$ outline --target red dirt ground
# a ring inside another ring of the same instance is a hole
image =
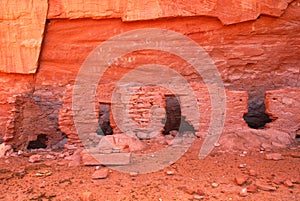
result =
[[[28,163],[28,157],[22,156],[12,156],[0,159],[0,200],[10,201],[45,200],[61,201],[98,200],[155,200],[159,201],[178,200],[256,200],[269,201],[280,200],[285,201],[300,200],[300,145],[287,149],[281,151],[277,150],[276,153],[281,153],[283,159],[278,161],[265,159],[266,152],[260,154],[259,150],[249,151],[244,156],[239,153],[225,153],[220,151],[222,147],[217,147],[212,153],[203,160],[199,160],[197,155],[201,144],[201,140],[196,140],[185,155],[174,164],[160,171],[147,174],[134,176],[114,170],[110,170],[107,179],[92,180],[92,175],[95,171],[95,166],[86,166],[68,167],[69,161],[64,158],[57,157],[62,153],[48,152],[38,152],[44,156],[51,154],[57,156],[56,159],[47,159],[41,162],[33,163]],[[247,179],[243,185],[238,185],[235,180],[236,177]],[[212,186],[213,182],[217,184],[217,188]],[[241,164],[245,164],[245,167],[240,167]],[[167,174],[167,171],[172,172],[172,174]],[[246,192],[247,190],[257,192]],[[265,189],[269,187],[271,191]]]

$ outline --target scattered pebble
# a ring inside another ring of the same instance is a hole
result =
[[[240,168],[244,168],[248,165],[245,163],[244,164],[240,164],[239,167]]]
[[[219,147],[221,145],[218,143],[214,143],[215,148],[216,147]]]
[[[258,187],[256,185],[252,184],[247,187],[247,192],[250,193],[256,193],[258,189]]]
[[[240,175],[241,176],[236,176],[235,179],[235,181],[237,185],[242,185],[246,183],[248,179],[246,176]]]
[[[44,181],[38,186],[41,188],[45,188],[46,186],[46,181]]]
[[[53,160],[57,158],[53,155],[49,154],[48,154],[44,157],[47,159]]]
[[[204,196],[205,194],[203,190],[201,189],[197,189],[196,193],[199,195]]]
[[[297,153],[293,153],[292,152],[291,157],[296,158],[300,158],[300,153],[299,152]]]
[[[81,197],[81,200],[84,201],[90,201],[94,200],[92,192],[84,192]]]
[[[19,156],[23,154],[23,151],[22,150],[18,150],[18,154]]]
[[[58,167],[59,166],[63,166],[67,164],[66,163],[61,161],[62,162],[57,162]]]
[[[240,192],[239,193],[239,194],[241,197],[245,197],[249,194],[248,193],[246,188],[242,188]]]
[[[201,200],[205,197],[204,196],[198,195],[196,194],[192,197],[196,200]]]
[[[168,175],[174,175],[176,173],[172,170],[169,170],[165,173]]]
[[[247,151],[243,151],[240,155],[239,153],[239,156],[244,157],[247,155]]]
[[[35,176],[40,177],[45,177],[53,175],[51,174],[53,173],[49,170],[46,170],[42,171],[38,171],[35,175]]]
[[[63,153],[61,153],[57,156],[60,158],[64,158],[65,156],[65,154]]]
[[[192,195],[196,192],[192,189],[187,188],[183,190],[185,191],[184,192],[190,195]]]
[[[13,153],[13,149],[11,145],[6,145],[3,143],[1,144],[0,145],[0,158],[7,156],[10,156],[11,153]]]
[[[220,185],[219,184],[214,182],[215,183],[213,183],[210,185],[214,188],[216,188]]]
[[[92,179],[104,179],[108,177],[109,170],[107,169],[109,168],[102,168],[100,169],[95,171],[92,176]]]
[[[275,187],[270,185],[264,184],[262,184],[258,182],[256,182],[256,187],[257,185],[258,189],[265,191],[275,191],[278,189]]]
[[[283,186],[289,187],[293,187],[294,185],[290,179],[286,179],[288,180],[285,180],[283,184],[285,185]]]
[[[279,178],[275,178],[272,182],[277,185],[279,185],[283,183],[283,180]]]
[[[41,155],[37,154],[30,156],[28,162],[33,163],[40,162],[42,159]]]
[[[136,172],[131,172],[128,174],[132,177],[135,177],[139,174]]]
[[[250,170],[249,171],[249,175],[252,176],[256,176],[256,171],[252,169]]]
[[[282,160],[283,159],[281,154],[279,153],[269,153],[271,154],[266,154],[265,157],[267,160],[276,160],[274,161]]]

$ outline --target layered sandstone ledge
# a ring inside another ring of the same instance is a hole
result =
[[[266,15],[275,17],[279,17],[284,13],[288,6],[293,0],[280,0],[275,2],[268,0],[258,1],[260,0],[219,0],[195,1],[178,0],[170,2],[165,0],[154,0],[146,1],[122,0],[112,1],[108,0],[98,1],[86,0],[82,1],[72,0],[50,0],[48,4],[47,1],[11,1],[0,5],[2,12],[0,15],[1,52],[0,63],[0,71],[10,73],[21,73],[26,74],[35,73],[38,66],[38,60],[44,33],[46,19],[81,19],[85,18],[98,19],[111,19],[120,18],[123,22],[133,21],[150,20],[162,18],[187,17],[204,16],[215,17],[221,21],[224,25],[234,24],[257,19],[261,15]]]
[[[50,146],[63,138],[63,133],[68,137],[71,144],[79,143],[73,123],[71,107],[73,85],[77,74],[82,64],[91,51],[104,41],[116,35],[127,31],[144,28],[158,28],[172,30],[187,36],[204,48],[215,64],[224,82],[228,100],[225,125],[221,142],[229,147],[234,147],[236,139],[244,139],[246,144],[252,141],[255,146],[261,143],[280,144],[291,144],[299,131],[299,116],[300,30],[300,0],[260,1],[256,0],[220,1],[214,0],[197,2],[180,0],[171,2],[163,1],[98,1],[84,1],[84,3],[76,1],[50,0],[49,4],[34,0],[11,3],[1,5],[0,24],[1,47],[0,63],[0,138],[13,145],[15,149],[23,149],[40,134],[47,133]],[[156,53],[141,52],[128,54],[122,59],[112,65],[105,74],[98,88],[98,102],[110,103],[110,93],[123,74],[139,65],[158,61]],[[175,69],[193,86],[201,101],[200,110],[204,115],[200,123],[202,130],[199,131],[199,136],[205,136],[209,114],[209,96],[199,76],[181,60],[165,53],[159,53],[159,62]],[[243,117],[248,114],[250,121],[264,121],[263,113],[268,114],[272,121],[262,130],[249,129]],[[250,139],[258,139],[257,142]],[[26,141],[23,145],[20,141]]]

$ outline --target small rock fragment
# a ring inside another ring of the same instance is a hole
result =
[[[65,154],[63,153],[61,153],[57,156],[60,158],[64,158],[65,156]]]
[[[66,163],[61,161],[59,162],[57,162],[58,167],[59,166],[63,166],[67,164]]]
[[[19,156],[23,154],[23,151],[22,150],[18,150],[17,154],[19,155]]]
[[[287,187],[293,187],[294,186],[291,180],[290,179],[286,179],[288,180],[285,180],[283,184]]]
[[[246,176],[240,175],[235,177],[235,181],[237,185],[242,185],[246,183],[248,179]]]
[[[41,155],[37,154],[30,156],[28,162],[33,163],[40,162],[42,158]]]
[[[81,197],[81,200],[84,201],[90,201],[94,200],[92,193],[93,192],[84,192]]]
[[[252,193],[256,193],[258,189],[259,188],[255,185],[252,184],[247,187],[247,192]]]
[[[295,152],[297,153],[293,153],[292,152],[291,157],[296,158],[300,158],[300,153],[298,152],[299,153]]]
[[[271,154],[266,154],[265,157],[267,160],[276,160],[274,161],[282,160],[282,155],[279,153],[269,153]]]
[[[215,148],[216,147],[219,147],[221,145],[218,143],[214,143]]]
[[[135,177],[139,174],[136,172],[131,172],[128,174],[132,177]]]
[[[213,183],[210,185],[214,188],[216,188],[220,185],[219,184],[214,182],[215,183]]]
[[[274,180],[272,182],[277,185],[279,185],[283,183],[283,180],[279,178],[274,178]]]
[[[242,197],[246,197],[248,195],[247,190],[246,188],[242,188],[240,192],[239,193],[240,196]]]
[[[74,154],[71,156],[69,156],[64,159],[70,160],[69,164],[68,162],[68,167],[77,167],[81,165],[81,159],[80,155]]]
[[[205,197],[200,195],[196,194],[192,197],[196,200],[201,200]]]
[[[240,164],[239,167],[240,168],[244,168],[248,165],[245,163],[244,164]]]
[[[204,191],[201,189],[197,189],[196,192],[198,195],[203,196],[205,195]]]
[[[256,187],[257,185],[258,189],[265,191],[276,191],[277,190],[276,187],[270,185],[264,184],[262,184],[258,182],[256,182]]]
[[[175,172],[173,170],[169,170],[165,173],[168,175],[174,175]]]
[[[243,151],[240,155],[239,153],[239,156],[244,157],[247,155],[247,151]]]
[[[0,145],[0,158],[7,156],[9,156],[13,151],[12,146],[10,145],[6,145],[3,143],[1,144]]]
[[[192,189],[186,188],[185,190],[184,188],[184,192],[190,195],[194,194],[196,192]]]
[[[109,168],[102,168],[100,169],[95,171],[92,176],[92,179],[104,179],[108,177],[109,170],[107,169]]]
[[[49,170],[46,170],[42,171],[38,171],[35,175],[35,176],[40,177],[45,177],[53,175],[51,174],[53,173]]]
[[[249,175],[252,176],[256,176],[256,171],[252,169],[249,171]]]
[[[44,157],[47,159],[53,160],[57,158],[53,155],[49,154],[48,154]]]

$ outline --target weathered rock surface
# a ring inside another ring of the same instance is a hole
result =
[[[0,15],[0,19],[4,21],[0,23],[2,40],[1,49],[6,54],[1,54],[0,65],[0,71],[4,72],[21,73],[36,73],[46,19],[50,19],[67,18],[71,19],[90,18],[96,19],[115,18],[120,18],[124,21],[130,21],[149,20],[161,18],[173,17],[209,16],[218,18],[224,24],[232,24],[256,19],[263,14],[278,17],[283,14],[292,0],[281,0],[275,3],[267,0],[262,1],[254,0],[244,0],[234,1],[230,0],[222,1],[217,0],[200,2],[196,1],[177,0],[171,3],[165,0],[137,1],[132,0],[128,1],[123,0],[111,1],[106,0],[96,3],[90,0],[79,1],[61,0],[51,0],[48,5],[47,1],[42,2],[38,1],[24,1],[20,3],[16,1],[3,4],[1,8],[4,12]]]
[[[265,96],[266,96],[265,102],[266,106],[266,111],[273,120],[274,121],[266,125],[269,127],[289,133],[290,133],[295,137],[300,129],[300,88],[286,88],[284,89],[275,90],[271,91],[267,91]]]
[[[41,161],[42,160],[42,156],[38,154],[33,154],[35,155],[31,155],[28,160],[30,163],[36,163]]]
[[[282,160],[283,159],[281,154],[277,153],[269,153],[271,154],[266,154],[265,158],[268,160],[276,160],[274,161]]]
[[[30,74],[36,72],[42,43],[48,7],[47,1],[30,0],[20,1],[13,0],[5,3],[1,3],[0,7],[1,11],[0,16],[0,36],[1,40],[0,47],[1,51],[0,58],[0,72]]]
[[[107,178],[109,173],[109,169],[107,168],[102,168],[100,169],[95,171],[92,176],[92,179],[103,179]]]
[[[51,0],[49,3],[49,7],[48,18],[68,18],[72,19],[81,18],[92,18],[96,19],[105,18],[120,18],[124,21],[128,21],[149,20],[161,18],[172,17],[210,16],[215,17],[221,20],[223,24],[232,24],[257,19],[258,16],[262,14],[279,17],[284,12],[288,5],[293,0],[282,0],[275,2],[267,0],[260,1],[256,0],[240,0],[236,1],[230,0],[223,1],[217,0],[201,1],[191,0],[193,1],[182,0],[178,0],[170,2],[166,0],[160,0],[140,1],[128,0],[130,1],[120,0],[113,1],[106,0],[96,3],[90,0],[79,1],[61,0]]]

